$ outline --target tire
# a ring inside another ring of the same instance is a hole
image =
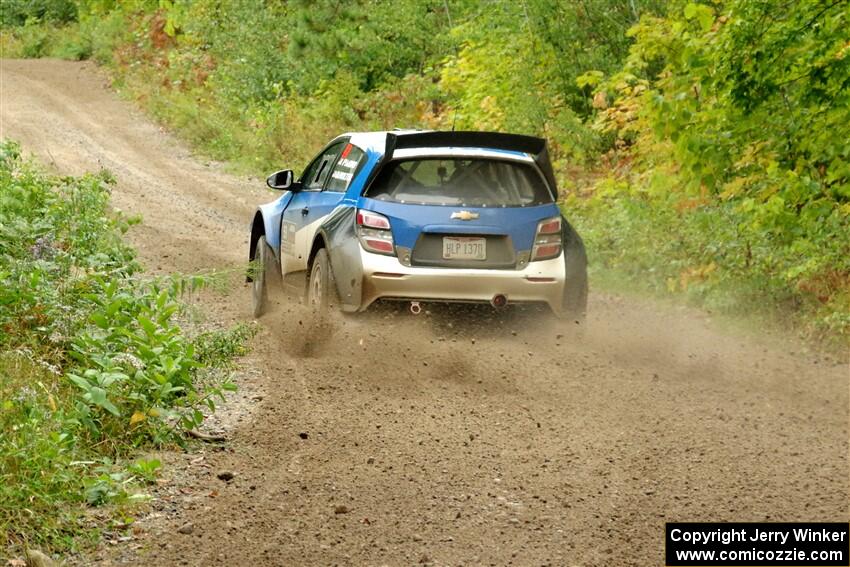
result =
[[[267,245],[265,235],[259,237],[255,245],[254,255],[254,259],[256,267],[252,276],[252,293],[253,317],[258,318],[267,311],[269,304],[269,287],[270,273],[273,265],[272,258],[273,253]]]
[[[322,248],[317,253],[313,261],[308,286],[307,300],[309,305],[318,312],[325,313],[336,309],[339,305],[337,289],[328,254],[326,249]]]

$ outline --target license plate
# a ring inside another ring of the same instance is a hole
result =
[[[478,237],[443,237],[443,259],[456,260],[486,260],[486,239]]]

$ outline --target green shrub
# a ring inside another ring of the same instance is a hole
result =
[[[23,25],[29,21],[36,21],[60,24],[75,21],[77,17],[77,4],[71,0],[4,0],[0,14],[0,27],[10,27]]]
[[[212,281],[202,277],[142,278],[132,250],[120,238],[136,220],[108,213],[108,195],[115,178],[106,171],[77,178],[48,176],[20,158],[19,146],[5,141],[0,146],[0,405],[0,546],[8,548],[34,543],[48,548],[65,549],[76,546],[76,538],[87,530],[79,521],[84,505],[132,502],[140,484],[149,481],[160,465],[150,461],[125,461],[141,448],[183,442],[182,431],[198,426],[225,391],[236,388],[228,377],[232,358],[242,354],[254,328],[243,326],[191,335],[175,321],[183,312],[182,294]]]
[[[645,17],[630,32],[636,39],[623,70],[600,82],[596,95],[603,102],[594,127],[617,138],[617,150],[607,157],[618,166],[593,188],[591,198],[570,203],[580,216],[599,264],[658,290],[684,294],[696,303],[737,313],[755,311],[789,321],[805,334],[845,344],[850,334],[847,322],[850,311],[850,168],[850,51],[847,32],[850,14],[838,4],[809,0],[778,6],[741,0],[710,4],[672,3],[667,17]]]

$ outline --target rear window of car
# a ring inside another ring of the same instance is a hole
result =
[[[541,175],[531,164],[486,158],[425,158],[394,161],[385,166],[364,195],[375,199],[403,203],[459,206],[500,207],[529,206],[552,203],[553,199]]]

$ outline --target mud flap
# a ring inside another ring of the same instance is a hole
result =
[[[563,299],[560,316],[565,319],[573,320],[577,323],[583,323],[587,312],[588,290],[587,263],[586,250],[582,239],[566,219],[562,217],[565,272],[565,282]]]

